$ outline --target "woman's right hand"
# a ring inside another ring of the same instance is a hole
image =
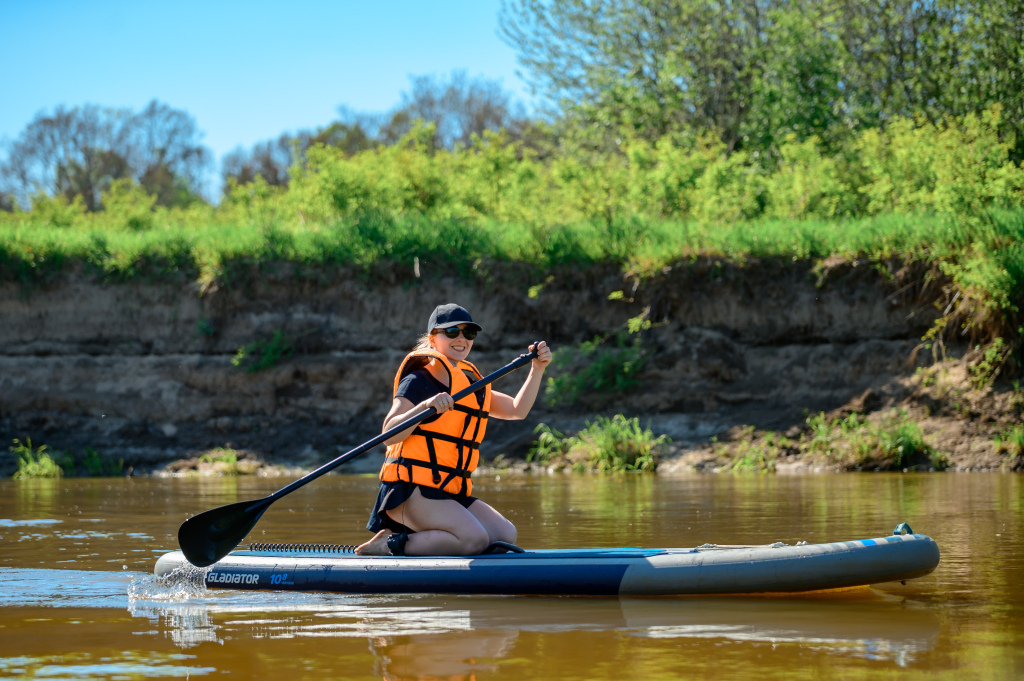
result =
[[[454,401],[451,394],[444,392],[442,392],[421,403],[421,405],[425,409],[433,407],[438,414],[442,414],[454,407]]]

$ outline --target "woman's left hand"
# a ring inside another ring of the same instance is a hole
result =
[[[544,340],[529,346],[528,351],[533,351],[535,347],[537,350],[537,357],[532,360],[532,367],[541,371],[543,371],[552,360],[552,352]]]

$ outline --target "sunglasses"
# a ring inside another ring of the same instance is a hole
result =
[[[461,332],[466,340],[472,341],[478,336],[478,330],[469,328],[465,329],[461,329],[456,326],[443,329],[439,329],[438,331],[450,339],[455,339],[459,336]]]

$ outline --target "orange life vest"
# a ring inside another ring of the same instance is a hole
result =
[[[404,442],[388,446],[384,464],[379,476],[385,482],[404,481],[440,489],[453,494],[468,495],[472,492],[471,472],[477,467],[479,459],[479,446],[483,439],[491,402],[491,389],[489,385],[476,393],[469,395],[455,403],[454,407],[432,422],[421,422]],[[482,376],[475,366],[465,361],[459,361],[456,366],[463,371],[457,371],[444,355],[432,349],[414,351],[405,358],[395,377],[393,393],[397,391],[400,382],[405,376],[435,359],[449,373],[449,392],[454,395],[470,385],[466,372],[476,381]],[[482,406],[477,397],[482,391],[484,397]]]

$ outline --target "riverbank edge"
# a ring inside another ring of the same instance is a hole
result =
[[[607,267],[573,269],[564,277],[530,288],[525,296],[512,281],[504,281],[509,297],[533,307],[554,296],[556,307],[573,295],[586,295],[589,305],[608,314],[613,306],[622,306],[613,316],[621,319],[641,311],[656,322],[675,298],[708,288],[711,303],[721,304],[723,292],[729,289],[748,305],[757,302],[759,281],[777,283],[787,275],[794,281],[780,287],[787,297],[779,309],[799,309],[799,298],[789,299],[796,281],[815,296],[861,299],[884,295],[886,304],[913,315],[934,308],[949,296],[948,280],[918,263],[890,263],[887,273],[879,272],[875,263],[837,259],[815,263],[808,261],[785,263],[774,260],[751,260],[741,264],[705,257],[662,272],[657,283],[648,280],[628,289],[630,277],[610,272]],[[995,381],[975,370],[987,361],[980,346],[948,347],[950,354],[961,353],[959,358],[943,360],[945,368],[918,358],[918,348],[936,349],[920,342],[906,363],[906,371],[873,390],[880,395],[875,404],[841,408],[835,412],[870,414],[888,409],[909,409],[909,418],[934,422],[922,430],[931,436],[961,421],[988,423],[965,436],[972,441],[968,454],[950,452],[945,465],[930,467],[969,470],[997,470],[1007,467],[1006,456],[976,455],[984,449],[993,450],[992,437],[1020,422],[1021,402],[1019,385]],[[772,431],[739,423],[719,440],[686,447],[671,446],[662,454],[662,472],[688,468],[705,471],[738,470],[732,460],[749,455],[749,447],[775,435]],[[843,470],[893,470],[894,466],[885,462],[851,462],[790,451],[762,459],[774,465],[755,466],[748,459],[740,469],[765,470],[836,468]],[[829,327],[804,329],[796,319],[785,322],[800,334],[801,342],[848,343],[850,331]],[[766,324],[763,329],[740,325],[732,333],[758,336],[755,341],[768,348],[787,341],[787,334]],[[285,474],[312,469],[331,457],[317,451],[310,461],[287,460],[256,467],[283,466]],[[925,319],[900,332],[908,343],[931,325]],[[285,293],[297,283],[290,272],[277,283]],[[597,415],[603,410],[585,405],[574,414]],[[147,466],[136,471],[129,467],[126,473],[139,474],[168,468]],[[731,382],[727,365],[712,380]],[[259,295],[242,292],[241,297],[266,305]],[[550,410],[546,413],[556,425],[563,414]],[[405,276],[391,282],[407,292]],[[219,474],[245,474],[229,466]],[[200,471],[200,466],[184,466],[180,472]],[[711,339],[715,345],[729,340],[721,335]],[[911,462],[907,468],[921,468],[922,462]],[[120,350],[115,346],[106,351],[116,355]],[[977,407],[966,406],[965,400],[979,403]],[[543,310],[536,310],[534,316],[544,318]],[[596,326],[609,329],[605,319]],[[201,336],[203,316],[197,325]],[[822,333],[837,334],[835,340]]]

